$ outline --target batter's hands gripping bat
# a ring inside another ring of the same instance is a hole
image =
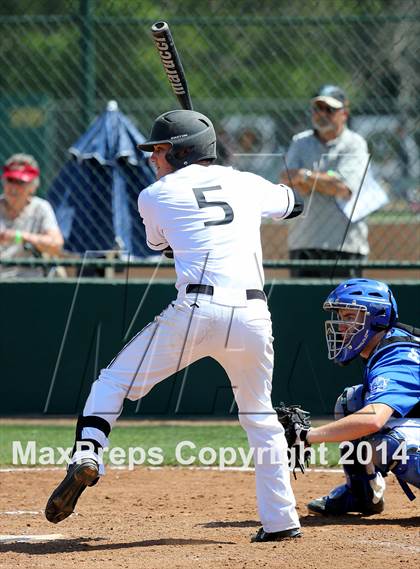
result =
[[[193,108],[191,99],[183,67],[178,53],[169,27],[167,23],[163,21],[158,21],[150,28],[165,71],[174,92],[180,103],[182,108],[188,110],[192,110]]]

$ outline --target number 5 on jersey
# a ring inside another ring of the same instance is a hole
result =
[[[204,222],[204,226],[223,225],[233,222],[234,217],[234,213],[232,208],[227,202],[223,201],[207,201],[204,192],[222,190],[222,186],[211,186],[213,187],[196,188],[192,188],[195,195],[199,208],[218,207],[223,208],[224,212],[224,218],[220,220],[212,220]]]

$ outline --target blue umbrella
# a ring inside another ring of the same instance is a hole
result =
[[[157,254],[147,247],[144,227],[140,218],[137,207],[137,199],[141,190],[155,181],[155,176],[145,154],[136,148],[145,138],[127,117],[120,112],[116,101],[110,101],[105,112],[92,123],[89,128],[69,150],[73,158],[65,164],[53,182],[48,193],[48,198],[54,207],[60,227],[65,237],[65,250],[82,253],[88,250],[107,250],[115,248],[116,243],[131,254],[138,257],[144,257]]]

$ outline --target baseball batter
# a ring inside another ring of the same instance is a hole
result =
[[[148,246],[157,251],[173,251],[177,280],[178,297],[158,316],[134,337],[101,373],[94,383],[77,426],[75,451],[65,479],[52,494],[46,506],[46,518],[55,524],[71,514],[81,493],[96,482],[103,470],[97,451],[107,446],[110,431],[121,412],[124,399],[137,400],[145,396],[157,383],[201,358],[211,356],[221,364],[228,374],[239,410],[239,419],[255,452],[257,500],[262,526],[252,541],[269,541],[300,537],[300,526],[290,482],[284,431],[271,404],[271,387],[273,367],[273,339],[271,333],[271,319],[263,289],[264,283],[260,234],[261,217],[282,219],[295,217],[303,211],[303,201],[295,191],[284,185],[276,185],[256,175],[213,164],[216,157],[216,136],[211,120],[196,111],[178,110],[165,113],[156,119],[149,140],[139,147],[151,152],[158,180],[140,193],[139,210],[146,228]],[[79,450],[83,441],[93,448]]]

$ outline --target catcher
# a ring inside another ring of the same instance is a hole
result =
[[[385,477],[390,471],[394,474],[410,500],[414,500],[415,496],[409,485],[420,488],[420,330],[398,322],[397,304],[390,289],[385,283],[366,279],[352,279],[344,282],[331,292],[324,304],[324,310],[332,312],[332,318],[325,323],[329,359],[344,366],[358,356],[362,357],[365,363],[365,370],[362,384],[346,388],[338,398],[335,408],[335,421],[316,428],[304,426],[300,416],[288,430],[289,447],[302,441],[308,445],[312,443],[349,441],[343,466],[347,482],[332,490],[329,495],[312,500],[308,505],[309,512],[325,515],[340,515],[351,512],[369,515],[383,512],[384,506]]]

